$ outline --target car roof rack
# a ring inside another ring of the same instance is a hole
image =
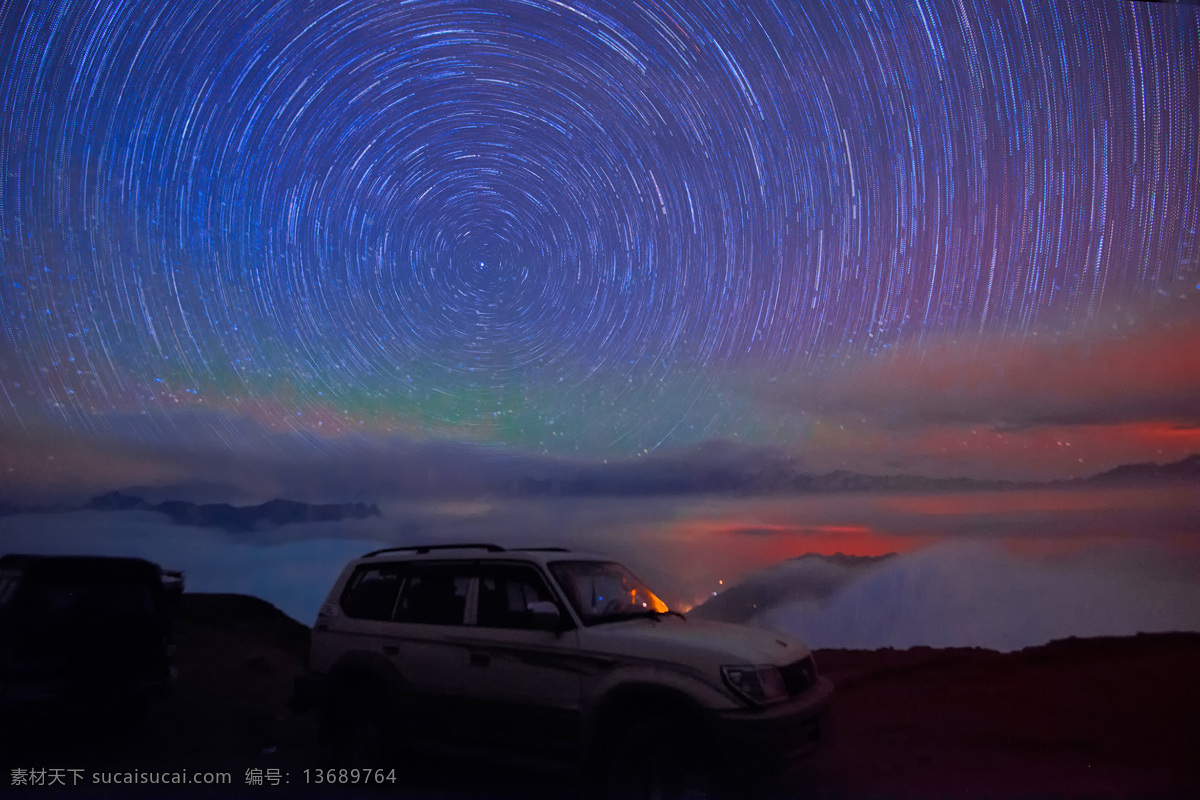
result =
[[[504,552],[505,548],[495,544],[485,543],[464,543],[462,544],[432,544],[394,547],[384,548],[366,553],[363,558],[372,557],[383,553],[409,551],[418,554],[425,554],[435,550],[450,549],[480,549],[490,552]]]

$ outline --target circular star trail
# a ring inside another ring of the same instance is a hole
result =
[[[1196,273],[1200,29],[1195,8],[1123,2],[1057,4],[958,0],[784,2],[351,0],[340,2],[117,1],[5,3],[0,9],[0,256],[1,419],[11,425],[41,413],[88,431],[131,417],[153,439],[181,408],[210,423],[246,416],[278,429],[338,434],[356,430],[617,453],[771,427],[730,405],[719,376],[749,366],[774,376],[814,370],[832,356],[867,354],[920,337],[1022,331],[1052,319],[1088,319],[1107,304],[1148,294]]]

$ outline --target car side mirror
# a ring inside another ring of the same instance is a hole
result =
[[[551,601],[532,601],[527,604],[527,610],[531,615],[534,628],[542,630],[556,631],[560,629],[561,616],[557,605]]]

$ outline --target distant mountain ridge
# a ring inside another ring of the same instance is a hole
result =
[[[198,504],[186,501],[170,500],[152,504],[139,497],[114,491],[94,498],[83,507],[87,510],[112,511],[143,510],[166,514],[175,524],[202,527],[220,528],[232,533],[241,533],[299,523],[329,522],[382,516],[379,509],[375,504],[355,503],[315,505],[292,500],[276,499],[258,505],[237,507],[226,503]]]
[[[841,470],[818,475],[801,471],[796,460],[779,453],[733,452],[710,458],[711,453],[690,451],[631,462],[578,466],[559,464],[555,470],[498,480],[493,486],[476,487],[479,492],[511,497],[631,497],[714,494],[752,497],[756,496],[879,492],[914,493],[992,491],[1200,481],[1200,453],[1167,464],[1147,463],[1126,464],[1088,477],[1043,482],[924,477],[904,474],[871,475]],[[177,523],[243,531],[298,522],[329,521],[382,516],[376,505],[363,503],[315,504],[279,499],[249,506],[170,499],[148,500],[144,496],[168,498],[174,488],[193,497],[220,495],[229,497],[234,488],[213,484],[199,493],[186,487],[140,487],[111,492],[91,499],[86,505],[30,505],[0,500],[0,517],[24,513],[61,513],[82,510],[151,510],[167,514]]]
[[[628,463],[582,468],[576,472],[544,477],[523,476],[511,482],[505,489],[517,496],[639,496],[697,494],[726,494],[752,496],[786,494],[816,494],[866,492],[950,492],[1015,490],[1045,487],[1085,486],[1095,483],[1166,481],[1200,479],[1200,453],[1175,462],[1160,465],[1152,463],[1124,465],[1090,477],[1047,482],[973,479],[969,478],[932,478],[905,474],[871,475],[841,470],[820,474],[801,472],[795,460],[783,456],[740,459],[732,459],[726,464],[675,456],[632,464]]]
[[[1086,479],[1086,483],[1101,483],[1191,479],[1200,478],[1200,454],[1194,454],[1179,461],[1161,464],[1151,462],[1122,465]]]

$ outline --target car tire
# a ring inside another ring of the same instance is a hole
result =
[[[357,689],[348,689],[336,694],[331,700],[328,720],[329,728],[328,739],[330,754],[336,767],[375,769],[394,762],[396,747],[395,727],[387,711],[388,705],[380,693]]]
[[[718,781],[703,741],[685,721],[666,715],[652,715],[623,728],[622,738],[610,746],[605,772],[605,797],[609,800],[715,800],[721,796]]]

